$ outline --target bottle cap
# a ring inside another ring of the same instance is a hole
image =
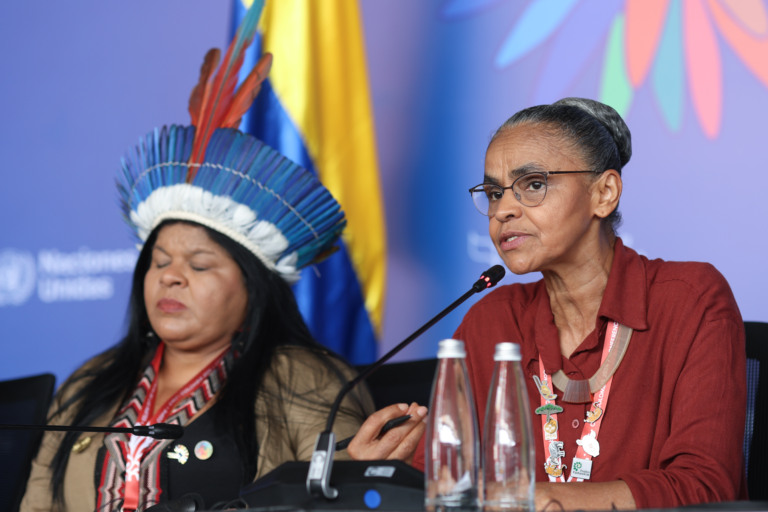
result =
[[[452,339],[444,339],[439,342],[439,346],[437,356],[438,359],[449,358],[466,358],[466,353],[463,341]]]
[[[494,361],[521,361],[521,356],[520,345],[516,343],[507,342],[503,342],[496,345],[494,357]]]

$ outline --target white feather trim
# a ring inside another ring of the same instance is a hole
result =
[[[255,212],[246,206],[236,202],[226,196],[217,196],[199,187],[189,184],[177,184],[156,189],[141,203],[131,211],[131,220],[137,227],[137,232],[141,240],[145,241],[151,232],[162,222],[170,219],[187,220],[199,223],[224,234],[244,246],[260,259],[268,268],[279,273],[289,284],[299,279],[299,272],[296,267],[298,256],[296,252],[286,255],[282,255],[290,243],[287,239],[273,223],[258,220]]]

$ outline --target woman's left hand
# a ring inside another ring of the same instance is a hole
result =
[[[414,453],[426,427],[427,408],[416,403],[409,405],[402,403],[388,406],[370,415],[360,428],[346,450],[352,459],[359,460],[371,460],[396,459],[411,463]],[[389,421],[405,415],[411,415],[408,420],[387,432],[381,438],[379,435],[383,426]]]

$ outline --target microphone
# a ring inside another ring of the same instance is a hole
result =
[[[332,428],[341,403],[346,394],[414,340],[473,295],[496,285],[505,276],[505,269],[500,265],[495,265],[484,272],[468,291],[379,359],[372,364],[341,388],[329,412],[325,429],[318,436],[306,476],[306,489],[311,499],[323,497],[327,500],[335,500],[339,495],[338,490],[332,487],[330,483],[333,460],[333,454],[337,447]],[[293,462],[284,464],[262,479],[261,483],[257,482],[241,491],[241,495],[252,505],[264,505],[271,488],[285,486],[280,480],[280,475],[287,475],[289,480],[293,480],[302,463]],[[394,472],[394,468],[370,467],[364,469],[365,477],[378,476],[390,469]],[[412,486],[417,479],[410,473],[418,471],[406,465],[405,478],[409,479]],[[344,468],[351,479],[361,476],[348,468]],[[405,510],[409,505],[402,501],[398,504],[397,510]],[[351,461],[358,464],[365,462],[367,466],[371,461]],[[329,508],[328,501],[324,501],[322,508]],[[398,462],[403,465],[401,461],[385,461],[391,465]],[[418,510],[423,509],[423,499],[418,505]],[[265,491],[262,496],[256,496],[261,490]],[[306,501],[302,501],[302,506],[307,506]],[[423,475],[420,483],[423,488]],[[364,499],[368,500],[367,493]]]
[[[312,457],[307,478],[307,490],[313,496],[322,496],[328,499],[335,499],[338,495],[338,491],[330,486],[330,478],[335,448],[335,435],[332,431],[333,424],[342,400],[351,389],[370,375],[387,361],[449,313],[474,294],[494,286],[504,277],[505,271],[501,265],[495,265],[481,274],[480,278],[473,284],[471,289],[378,360],[368,367],[354,379],[346,384],[338,393],[329,413],[325,430],[319,434]]]
[[[476,292],[480,292],[497,284],[505,275],[505,269],[500,265],[495,265],[484,272],[478,280],[473,284],[472,289]]]
[[[0,425],[0,430],[31,430],[54,431],[89,432],[125,433],[157,439],[177,439],[182,437],[184,429],[181,426],[167,423],[158,423],[153,425],[128,427],[107,427],[85,426],[47,425]]]

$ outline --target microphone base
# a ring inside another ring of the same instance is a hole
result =
[[[306,487],[306,479],[309,469],[309,462],[289,462],[285,463],[240,491],[240,498],[248,504],[250,510],[276,511],[301,510],[339,510],[416,511],[424,511],[424,473],[401,461],[385,461],[335,461],[331,472],[331,485],[338,490],[338,498],[331,500],[321,497],[310,496]]]

